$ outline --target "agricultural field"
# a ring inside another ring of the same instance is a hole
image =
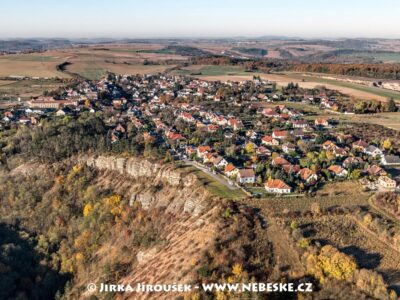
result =
[[[134,46],[111,46],[107,47],[101,46],[62,50],[58,50],[68,56],[66,60],[70,64],[66,67],[66,71],[77,74],[88,79],[99,79],[104,76],[108,72],[113,72],[119,74],[146,74],[163,72],[167,69],[176,66],[167,64],[167,61],[174,60],[178,61],[186,58],[179,55],[148,52],[149,51],[156,51],[162,46],[152,45],[145,45],[141,47],[133,45]],[[145,61],[152,62],[146,64]]]
[[[252,79],[252,73],[245,72],[244,68],[239,66],[209,65],[193,65],[191,66],[182,68],[173,72],[174,74],[179,75],[186,75],[190,76],[191,75],[206,80],[224,80],[219,78],[235,78],[238,76],[244,76]],[[230,80],[236,80],[232,79]]]
[[[54,56],[48,53],[35,53],[33,54],[17,54],[0,56],[0,77],[16,76],[37,77],[44,77],[51,78],[55,77],[64,78],[69,76],[57,70],[57,65],[64,61],[63,57]]]
[[[246,202],[250,201],[252,205],[259,208],[266,214],[274,214],[279,215],[286,211],[309,211],[313,203],[318,202],[322,208],[330,208],[338,206],[349,207],[360,205],[368,205],[368,201],[370,194],[362,191],[362,187],[359,183],[350,181],[342,182],[328,183],[318,192],[316,196],[309,196],[297,197],[289,196],[283,197],[275,196],[270,196],[266,198],[246,200]]]
[[[23,100],[42,95],[44,91],[51,91],[57,89],[65,84],[60,80],[54,79],[30,79],[28,80],[8,81],[4,80],[0,80],[0,100],[15,100],[20,97]]]
[[[311,119],[313,120],[318,117],[325,117],[339,122],[344,124],[349,123],[356,123],[363,124],[361,123],[375,124],[383,126],[392,129],[400,131],[400,112],[387,112],[376,114],[339,114],[327,113],[323,111],[319,111],[318,115],[312,116],[306,116],[307,119]]]
[[[146,44],[134,45],[97,45],[81,48],[72,48],[46,51],[42,53],[24,54],[17,54],[0,56],[0,77],[17,76],[55,78],[53,77],[66,78],[71,77],[71,74],[58,70],[57,66],[65,62],[70,62],[65,70],[77,74],[90,79],[99,79],[108,72],[113,72],[121,74],[145,74],[162,72],[175,65],[168,65],[166,61],[178,61],[187,59],[183,56],[174,54],[150,52],[162,48],[161,45]],[[144,65],[145,61],[152,62]]]
[[[293,73],[287,73],[287,75],[301,81],[308,82],[316,82],[324,85],[328,87],[328,89],[330,85],[336,86],[336,88],[332,88],[343,92],[343,93],[351,95],[358,98],[370,99],[374,99],[384,101],[391,97],[395,99],[400,100],[400,92],[392,91],[380,88],[372,87],[354,83],[341,81],[339,77],[336,81],[333,75],[328,75],[333,78],[325,78],[316,74],[309,73],[305,74]],[[372,81],[367,79],[366,79],[366,81]]]

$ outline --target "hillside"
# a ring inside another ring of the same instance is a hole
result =
[[[245,204],[212,197],[195,176],[175,166],[132,157],[80,155],[69,158],[57,163],[45,164],[30,160],[15,165],[15,160],[9,160],[7,165],[2,165],[0,196],[2,200],[1,210],[2,232],[6,238],[2,242],[3,249],[10,249],[0,255],[1,272],[13,270],[13,276],[1,277],[1,299],[83,299],[172,299],[170,294],[147,294],[88,293],[85,288],[89,282],[106,282],[132,284],[139,282],[154,283],[188,283],[223,282],[229,278],[235,282],[248,282],[312,281],[315,285],[315,299],[345,291],[349,298],[363,294],[351,284],[326,278],[323,287],[310,277],[305,277],[308,272],[296,252],[289,249],[293,247],[283,231],[271,223],[267,232],[264,217]],[[176,294],[189,299],[213,299],[218,294],[199,292]],[[17,266],[15,257],[31,258],[23,265]],[[276,299],[296,297],[296,294],[276,294]]]

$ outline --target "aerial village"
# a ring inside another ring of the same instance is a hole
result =
[[[190,164],[222,180],[225,184],[241,188],[258,197],[261,190],[266,194],[287,194],[314,193],[325,183],[333,181],[358,180],[367,190],[398,190],[399,179],[392,175],[386,169],[400,166],[399,149],[392,145],[393,140],[365,140],[353,133],[351,127],[323,117],[311,117],[309,112],[291,107],[290,103],[303,103],[320,109],[337,111],[343,108],[342,102],[343,95],[331,90],[304,90],[293,84],[278,90],[276,84],[257,78],[241,82],[212,82],[188,77],[165,75],[127,75],[121,76],[111,74],[99,81],[82,80],[49,95],[34,98],[4,112],[1,121],[2,128],[41,126],[41,119],[73,117],[84,113],[100,115],[109,129],[108,139],[111,144],[117,144],[124,140],[133,129],[145,139],[164,146],[167,150],[165,154],[172,161]]]

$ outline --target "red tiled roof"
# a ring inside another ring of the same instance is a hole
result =
[[[235,169],[236,169],[234,165],[230,164],[229,164],[225,167],[224,171],[225,173],[233,171]]]
[[[286,183],[279,179],[270,179],[265,183],[265,187],[269,188],[282,189],[290,189],[290,188]]]

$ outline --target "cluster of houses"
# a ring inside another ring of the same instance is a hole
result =
[[[283,105],[274,105],[273,101],[280,98],[271,88],[271,83],[258,79],[240,82],[211,82],[179,76],[162,75],[110,76],[99,81],[84,81],[63,91],[57,98],[41,97],[26,102],[24,107],[3,112],[3,122],[36,126],[42,117],[61,117],[86,111],[92,113],[101,112],[105,122],[109,126],[111,143],[116,143],[127,136],[128,132],[133,128],[142,134],[145,140],[153,139],[161,142],[168,146],[178,159],[194,159],[240,185],[249,186],[263,186],[268,193],[287,194],[317,186],[322,178],[343,180],[354,175],[354,170],[359,170],[360,176],[367,177],[383,188],[394,189],[398,184],[383,170],[388,166],[400,165],[399,155],[389,154],[378,146],[337,131],[334,124],[325,118],[317,118],[312,121],[304,117],[303,112]],[[219,146],[226,141],[235,147],[238,158],[232,159],[226,148]],[[320,96],[325,104],[334,103],[336,99]],[[313,162],[317,153],[325,153],[318,163]],[[193,141],[193,136],[203,136],[210,137],[199,141]],[[316,96],[304,95],[304,99],[313,100]],[[229,107],[222,111],[221,107]]]

